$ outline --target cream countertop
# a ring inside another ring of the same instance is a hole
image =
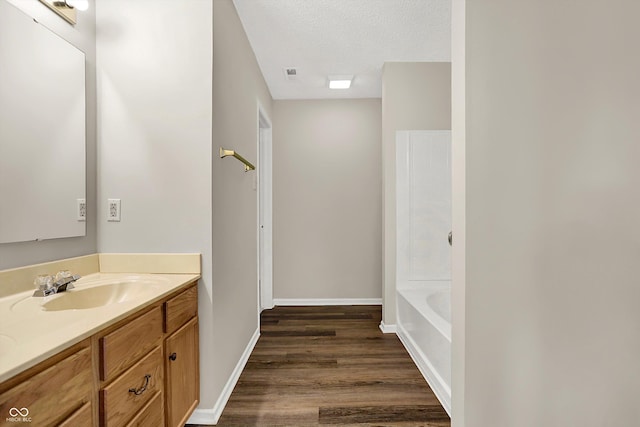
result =
[[[74,289],[48,297],[32,297],[33,290],[25,291],[0,298],[0,382],[4,381],[126,317],[164,298],[185,285],[200,279],[200,274],[161,274],[107,273],[102,272],[86,275],[77,281]],[[91,308],[50,311],[43,309],[42,305],[75,292],[98,286],[111,286],[124,282],[135,282],[120,302],[116,300],[104,305]]]

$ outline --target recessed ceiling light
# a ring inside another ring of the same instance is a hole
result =
[[[353,80],[353,76],[329,76],[329,89],[346,89],[350,88],[352,80]]]

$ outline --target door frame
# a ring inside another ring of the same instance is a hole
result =
[[[273,308],[273,252],[272,209],[272,124],[265,110],[258,101],[257,121],[258,125],[257,145],[258,157],[257,180],[258,215],[257,222],[258,246],[258,312]]]

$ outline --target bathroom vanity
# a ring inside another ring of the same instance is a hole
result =
[[[10,295],[0,299],[0,315],[4,321],[0,325],[0,426],[24,422],[40,426],[183,426],[199,402],[198,306],[197,283],[200,274],[158,274],[106,273],[100,272],[80,278],[74,289],[51,297],[38,298],[31,295],[31,291]]]

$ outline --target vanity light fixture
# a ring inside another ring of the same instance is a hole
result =
[[[63,7],[74,8],[80,11],[84,11],[88,9],[89,5],[89,4],[88,0],[65,0],[61,1],[54,1],[54,5],[59,7]]]
[[[89,7],[89,0],[41,0],[39,1],[52,10],[58,15],[71,24],[75,26],[76,22],[77,11],[86,11]]]
[[[350,88],[353,79],[353,75],[343,75],[339,76],[329,76],[329,89],[346,89]]]

